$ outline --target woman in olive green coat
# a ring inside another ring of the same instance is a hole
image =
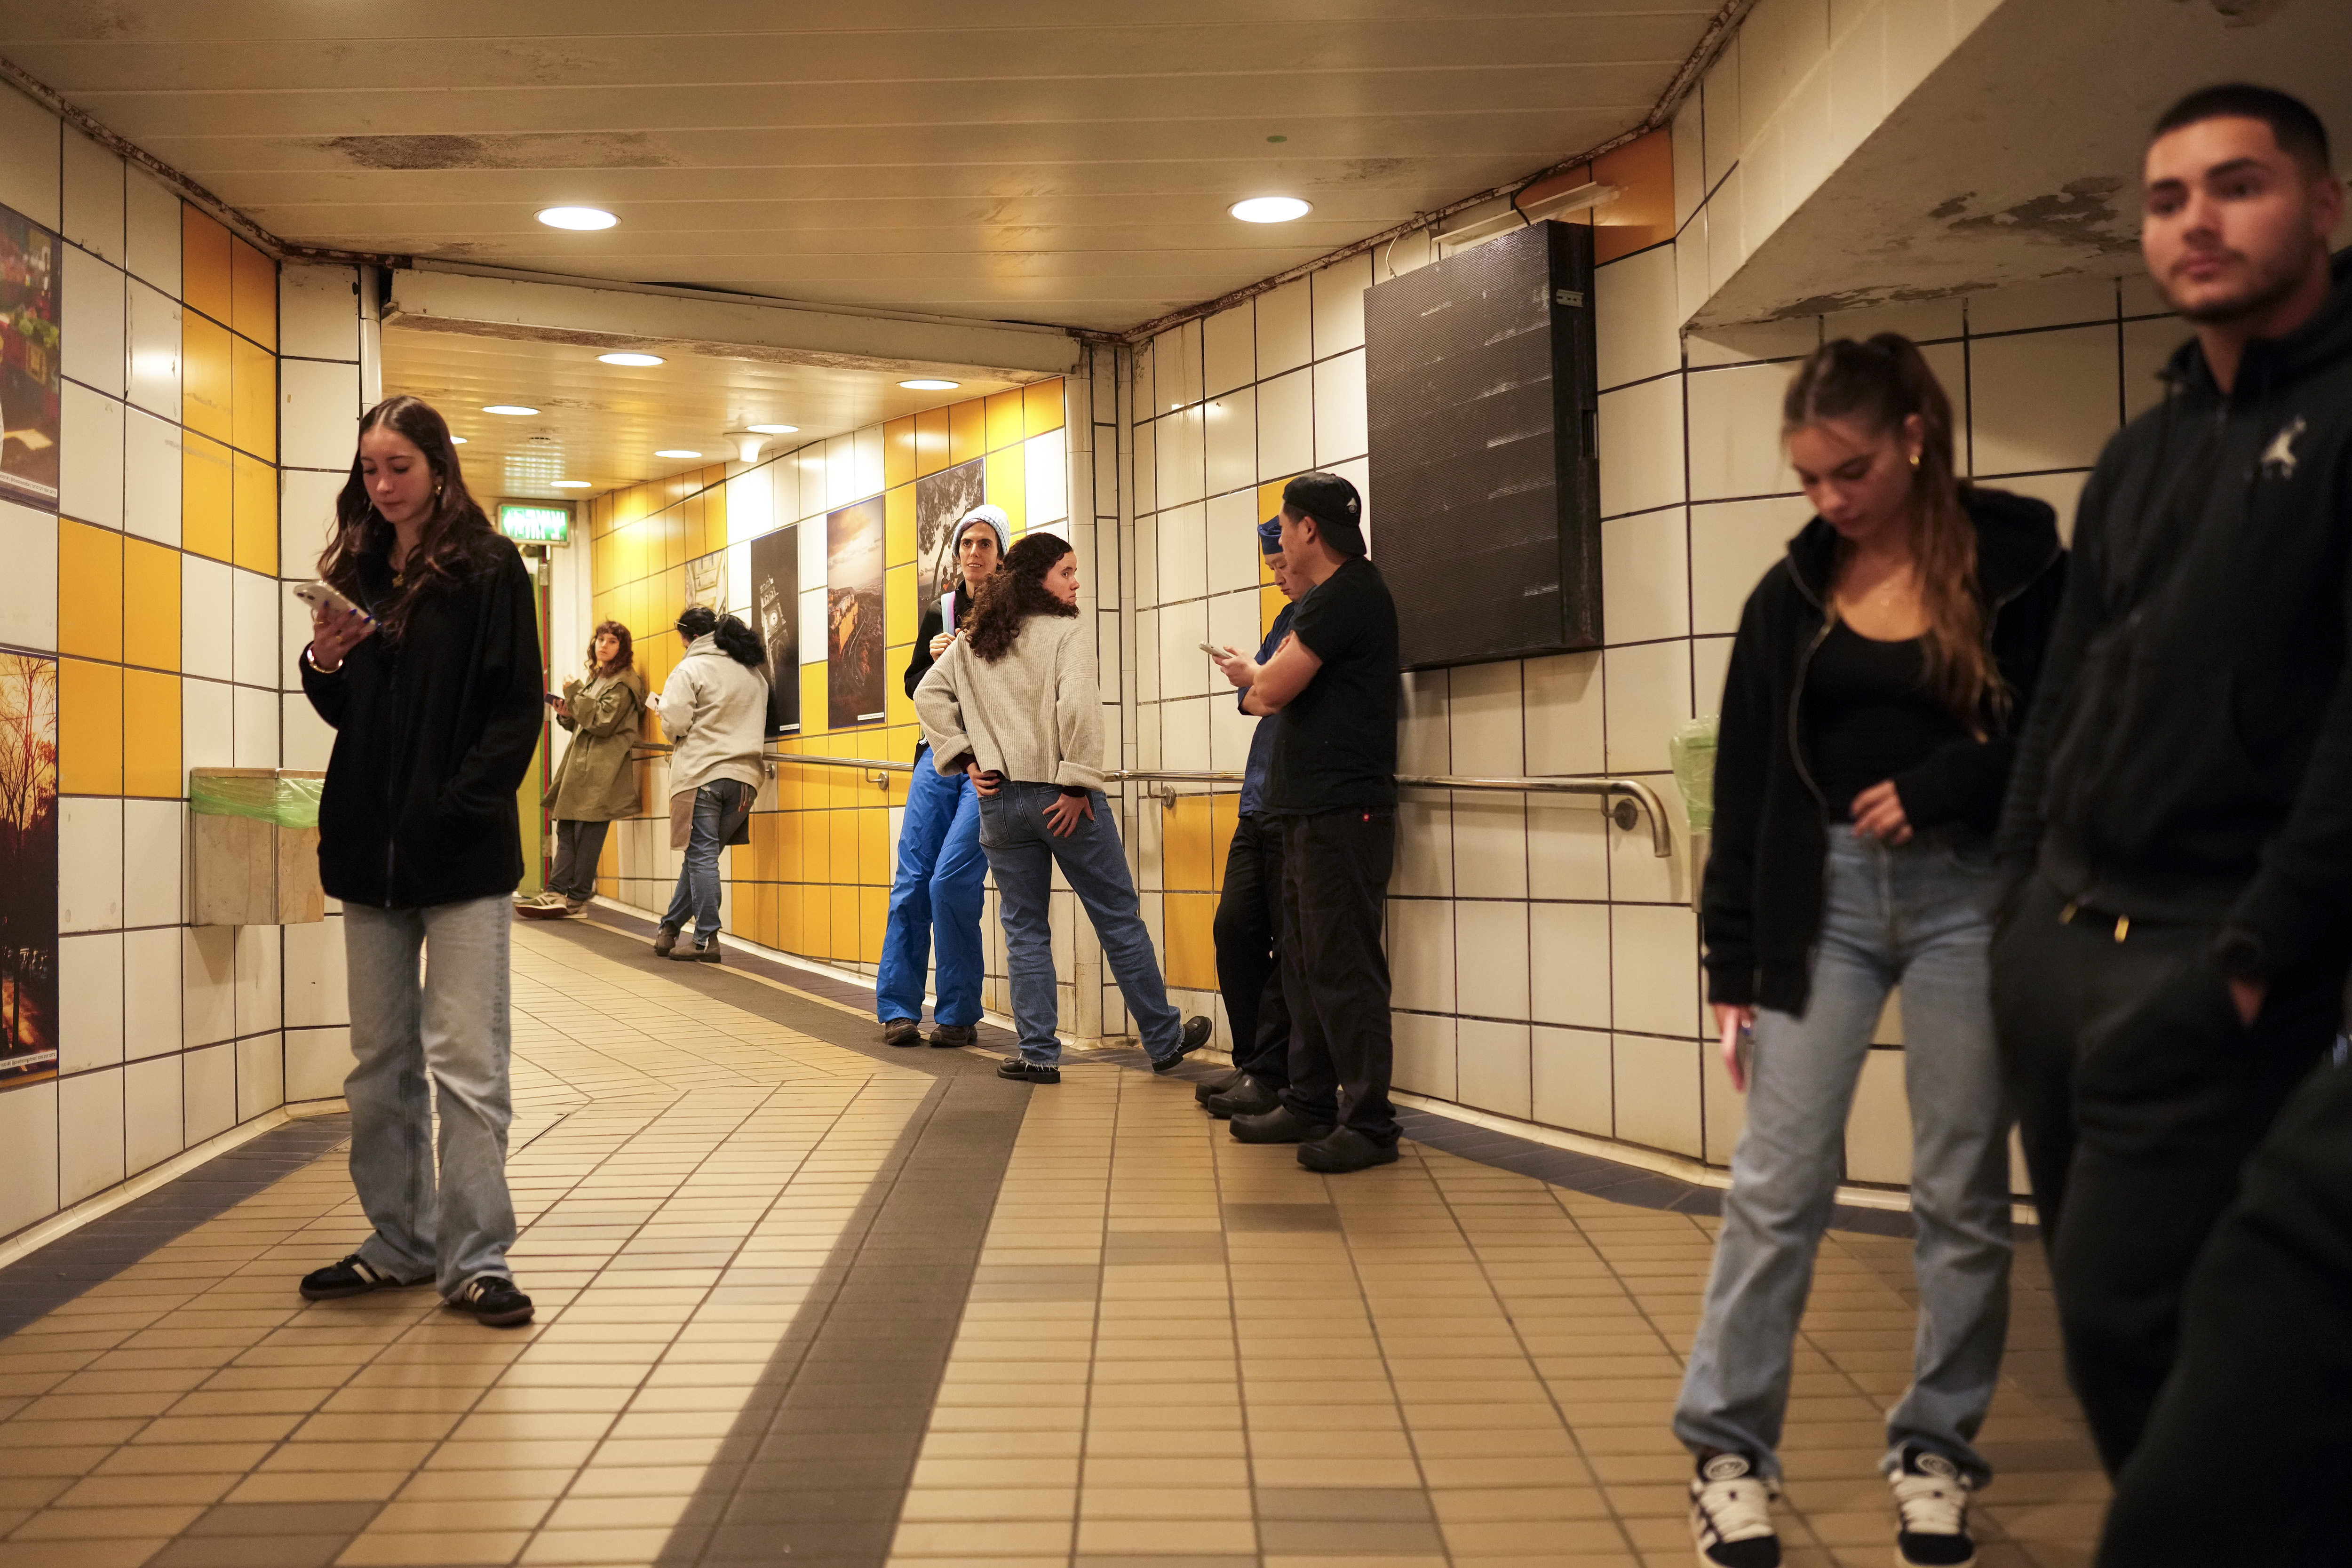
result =
[[[547,916],[581,913],[593,896],[597,865],[611,820],[636,816],[640,807],[638,785],[630,758],[645,707],[646,681],[634,667],[632,634],[617,621],[605,621],[595,628],[589,651],[587,680],[565,680],[562,692],[547,697],[561,727],[574,733],[542,801],[556,821],[557,848],[547,896],[521,912]]]

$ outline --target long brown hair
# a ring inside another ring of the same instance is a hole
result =
[[[498,533],[466,485],[446,421],[429,404],[404,394],[381,402],[361,417],[359,437],[386,426],[414,444],[425,458],[435,480],[436,502],[414,550],[400,570],[404,585],[378,616],[386,633],[397,638],[415,605],[429,594],[460,581],[492,558]],[[318,563],[319,577],[358,603],[362,600],[358,563],[362,555],[389,554],[395,545],[395,532],[370,499],[361,457],[355,452],[350,475],[337,500],[337,530]]]
[[[633,637],[628,628],[618,621],[609,619],[597,624],[592,632],[586,656],[586,665],[593,677],[608,677],[633,668]],[[618,645],[618,654],[609,666],[600,661],[596,653],[596,644],[607,632],[614,637]]]
[[[1034,532],[1014,542],[998,570],[985,580],[977,596],[967,631],[974,654],[988,663],[996,663],[1011,652],[1027,618],[1039,615],[1076,617],[1077,606],[1065,604],[1044,586],[1044,578],[1074,549],[1066,540],[1052,533]]]
[[[1998,718],[2006,709],[2008,693],[1985,640],[1985,616],[1978,577],[1976,528],[1964,504],[1965,487],[1955,469],[1952,409],[1948,396],[1916,345],[1901,333],[1880,333],[1863,342],[1844,338],[1825,342],[1801,363],[1784,398],[1784,436],[1829,419],[1850,419],[1876,436],[1896,431],[1915,415],[1924,429],[1913,481],[1912,547],[1929,626],[1926,637],[1928,690],[1979,733],[1989,716]],[[1851,549],[1841,541],[1838,556],[1841,570]]]

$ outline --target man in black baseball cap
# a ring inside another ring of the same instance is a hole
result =
[[[1389,1097],[1393,1056],[1388,967],[1381,943],[1387,886],[1394,858],[1399,687],[1397,616],[1386,583],[1366,556],[1361,500],[1351,483],[1335,475],[1311,472],[1286,486],[1279,533],[1286,567],[1310,586],[1299,600],[1288,638],[1263,663],[1234,657],[1220,661],[1250,713],[1279,714],[1262,810],[1282,825],[1283,924],[1278,947],[1285,996],[1293,1021],[1288,1083],[1271,1111],[1234,1117],[1232,1133],[1242,1142],[1299,1144],[1299,1164],[1333,1174],[1394,1162],[1399,1130]]]

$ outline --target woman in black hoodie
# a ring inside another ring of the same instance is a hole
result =
[[[1799,367],[1784,401],[1784,433],[1802,489],[1819,511],[1748,599],[1726,680],[1715,784],[1716,837],[1704,880],[1705,963],[1727,1072],[1748,1097],[1705,1307],[1674,1425],[1697,1458],[1691,1519],[1703,1560],[1733,1568],[1769,1568],[1780,1557],[1769,1517],[1797,1330],[1840,1172],[1847,1117],[1869,1044],[1890,992],[1903,987],[1920,1321],[1912,1386],[1889,1414],[1885,1473],[1898,1510],[1897,1562],[1950,1565],[1972,1561],[1967,1495],[1990,1475],[1972,1442],[1990,1402],[2005,1338],[2010,1248],[2007,1125],[1990,1014],[1988,956],[1995,883],[1990,847],[2019,722],[2033,687],[2063,586],[2063,554],[2049,506],[1956,479],[1949,401],[1908,339],[1827,342]]]
[[[495,1327],[528,1323],[533,1311],[505,1262],[517,1226],[503,1169],[509,1117],[509,901],[522,875],[517,795],[541,734],[541,662],[531,581],[513,543],[498,534],[465,485],[446,422],[422,400],[399,395],[368,411],[320,576],[358,608],[320,610],[300,667],[306,695],[336,733],[320,805],[320,864],[325,891],[341,900],[354,1067],[347,1079],[353,1183],[374,1232],[355,1254],[304,1278],[300,1292],[315,1301],[434,1280],[447,1304]],[[439,1161],[436,1169],[429,1076],[438,1095]]]

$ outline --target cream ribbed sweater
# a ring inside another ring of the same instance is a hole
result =
[[[974,655],[968,637],[959,636],[926,675],[913,694],[917,713],[942,774],[967,756],[1012,781],[1099,789],[1103,784],[1101,706],[1091,651],[1092,617],[1034,615],[1024,622],[1013,649],[995,664]]]

